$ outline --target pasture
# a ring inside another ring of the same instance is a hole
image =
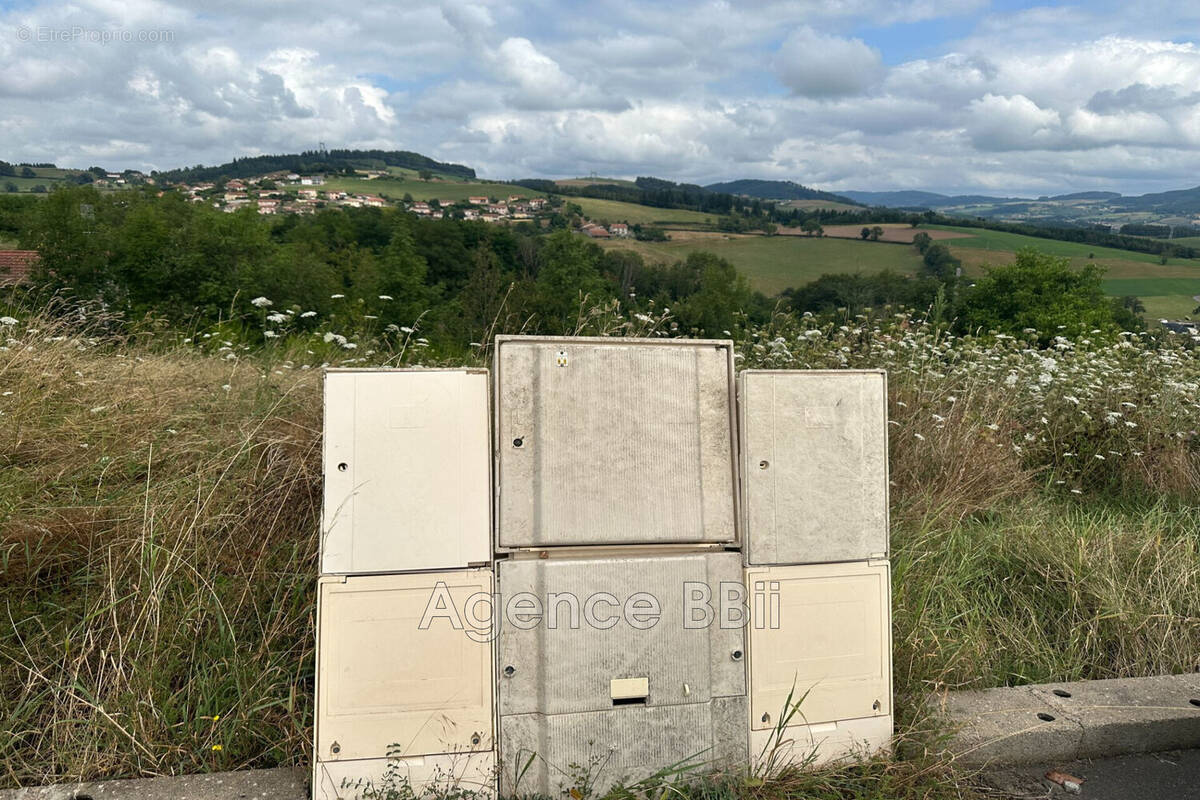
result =
[[[716,222],[718,215],[679,209],[658,208],[619,201],[582,197],[565,196],[564,201],[579,205],[589,219],[598,222],[627,222],[631,224],[654,225],[668,225],[672,223],[695,224],[711,224]]]
[[[772,296],[788,288],[803,285],[827,273],[875,272],[886,269],[907,273],[914,273],[920,263],[920,257],[913,248],[858,240],[811,237],[779,236],[771,237],[673,231],[669,242],[640,242],[632,240],[613,240],[603,243],[605,247],[632,250],[639,253],[649,262],[669,263],[683,259],[693,251],[708,251],[728,260],[747,278],[753,288]]]

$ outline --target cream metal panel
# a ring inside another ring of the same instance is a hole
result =
[[[885,557],[888,549],[887,404],[886,374],[882,371],[747,371],[738,374],[738,399],[740,415],[744,533],[749,565],[833,562]]]
[[[496,388],[498,488],[498,544],[503,548],[579,545],[728,542],[736,539],[736,475],[731,342],[592,338],[497,337],[495,378]]]
[[[485,370],[329,370],[325,377],[325,478],[321,570],[326,574],[391,572],[462,567],[489,563],[491,556],[490,520],[491,504],[488,393],[488,376]]]
[[[772,765],[778,767],[793,763],[819,765],[838,760],[868,757],[880,751],[889,749],[893,731],[893,717],[887,715],[809,725],[788,726],[778,733],[772,730],[754,730],[750,732],[749,755],[758,766]]]
[[[469,625],[468,605],[490,596],[493,581],[490,570],[465,570],[452,572],[321,578],[319,582],[315,746],[317,758],[326,761],[379,758],[388,755],[421,755],[491,749],[493,730],[493,657],[490,643]],[[421,621],[431,607],[441,616],[421,630]],[[454,630],[451,612],[466,628]]]
[[[747,569],[746,578],[753,620],[748,629],[749,685],[752,730],[771,730],[785,710],[790,692],[794,703],[800,700],[799,711],[791,719],[796,726],[891,714],[891,653],[889,565],[883,561]]]
[[[485,751],[387,759],[383,758],[332,762],[314,761],[313,800],[360,800],[367,797],[382,798],[390,796],[389,790],[396,789],[396,796],[405,797],[404,787],[410,787],[416,797],[452,797],[459,792],[485,800],[495,797],[497,774],[494,751]]]
[[[635,701],[641,708],[694,703],[745,693],[745,632],[739,617],[722,627],[719,613],[722,592],[730,593],[729,609],[744,598],[740,554],[732,552],[693,553],[686,555],[638,557],[627,547],[626,555],[589,558],[508,559],[497,563],[498,586],[505,610],[498,645],[499,715],[532,713],[549,715],[608,710],[624,702]],[[687,594],[695,598],[688,607]]]

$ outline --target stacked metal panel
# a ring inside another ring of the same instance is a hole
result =
[[[326,378],[325,494],[319,591],[314,798],[350,798],[387,780],[500,793],[557,795],[573,786],[628,785],[672,767],[743,765],[749,759],[829,758],[886,745],[891,733],[890,597],[887,555],[886,386],[882,372],[743,372],[735,384],[731,341],[497,337],[492,382],[483,370],[330,370]]]
[[[751,756],[777,763],[816,754],[817,761],[885,748],[892,734],[890,590],[888,551],[887,400],[885,372],[879,371],[746,371],[738,376],[738,399],[742,445],[742,481],[747,590],[761,606],[748,630]]]
[[[317,669],[313,793],[318,800],[359,797],[370,784],[378,790],[386,778],[416,786],[453,781],[464,788],[491,791],[495,776],[493,651],[487,635],[469,636],[447,624],[421,624],[427,614],[462,610],[475,598],[489,597],[493,591],[488,376],[483,370],[328,370],[325,380],[324,496],[317,612]]]
[[[688,591],[708,597],[713,608],[724,589],[741,584],[741,556],[737,551],[737,485],[732,350],[730,342],[499,337],[496,352],[497,549],[508,556],[497,565],[501,597],[568,597],[584,609],[576,625],[545,618],[525,630],[507,615],[498,642],[498,712],[502,794],[555,794],[581,781],[631,784],[674,764],[713,765],[746,761],[745,641],[742,626],[721,627],[717,619],[688,623],[688,614],[703,615],[702,603],[688,604]],[[628,598],[640,596],[658,609],[648,628],[626,615]],[[607,616],[587,619],[587,603],[603,597]]]

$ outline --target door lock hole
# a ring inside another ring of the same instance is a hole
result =
[[[512,677],[515,673],[515,667],[509,665],[504,667],[503,674],[507,677]]]
[[[523,445],[523,438],[517,437],[519,438],[514,438],[512,443],[514,448],[521,448]]]
[[[337,465],[337,470],[340,472],[344,472],[348,470],[348,465],[346,462],[342,462]]]

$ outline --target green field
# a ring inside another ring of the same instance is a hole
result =
[[[840,202],[809,198],[811,199],[798,199],[789,201],[783,205],[794,208],[808,210],[815,209],[838,210],[863,210],[862,206],[853,205]]]
[[[618,201],[582,197],[566,196],[563,200],[580,205],[588,219],[607,222],[626,222],[630,224],[652,224],[689,223],[710,224],[716,221],[717,215],[687,210],[659,208]]]
[[[977,228],[936,225],[922,225],[920,228],[950,231],[970,235],[945,242],[953,247],[1010,253],[1025,247],[1033,247],[1052,255],[1086,259],[1090,253],[1097,259],[1118,259],[1143,262],[1159,266],[1160,256],[1153,254],[1043,238]],[[1200,261],[1174,258],[1168,260],[1168,264],[1181,265],[1200,265]]]
[[[0,176],[0,192],[7,183],[15,184],[20,192],[30,192],[34,186],[41,185],[50,190],[64,183],[66,177],[71,171],[55,168],[33,168],[36,177],[28,178],[9,176]],[[21,171],[22,167],[17,167],[17,173]]]
[[[633,181],[620,179],[599,177],[595,178],[581,178],[561,179],[555,181],[558,185],[565,186],[574,186],[578,187],[592,185],[612,185],[636,188],[637,184]]]
[[[727,237],[715,233],[701,234],[676,231],[672,241],[657,243],[617,240],[602,243],[605,247],[633,250],[650,262],[672,263],[695,251],[710,251],[734,263],[755,288],[770,295],[810,281],[825,273],[854,272],[872,273],[885,269],[913,273],[921,261],[914,249],[902,245],[831,238],[739,236]],[[1164,266],[1155,255],[980,229],[932,226],[937,229],[970,235],[943,241],[964,263],[968,274],[981,275],[984,266],[1009,263],[1017,250],[1027,247],[1070,258],[1074,266],[1094,265],[1105,271],[1104,289],[1113,296],[1136,295],[1144,301],[1147,319],[1188,317],[1199,303],[1193,297],[1200,294],[1200,260],[1172,258]],[[634,213],[652,216],[660,210],[583,198],[587,202],[603,203],[632,210],[625,218],[614,214],[607,219],[635,219]],[[607,218],[602,214],[589,210],[589,217]],[[690,215],[695,222],[696,212],[667,212]]]
[[[770,295],[807,283],[826,273],[876,272],[885,269],[911,273],[919,266],[920,258],[913,248],[845,239],[780,236],[773,237],[751,236],[725,238],[718,235],[703,238],[691,237],[665,242],[641,242],[630,240],[612,240],[603,244],[609,248],[634,250],[650,262],[669,263],[684,259],[690,252],[707,251],[726,259],[748,278],[753,288]]]
[[[417,200],[437,199],[443,202],[456,202],[477,195],[486,195],[493,198],[503,199],[513,195],[529,198],[545,194],[521,186],[484,182],[465,182],[453,180],[441,180],[423,181],[416,177],[416,172],[404,170],[396,177],[370,179],[343,177],[330,177],[320,189],[383,196],[389,199],[400,200],[407,193]]]

